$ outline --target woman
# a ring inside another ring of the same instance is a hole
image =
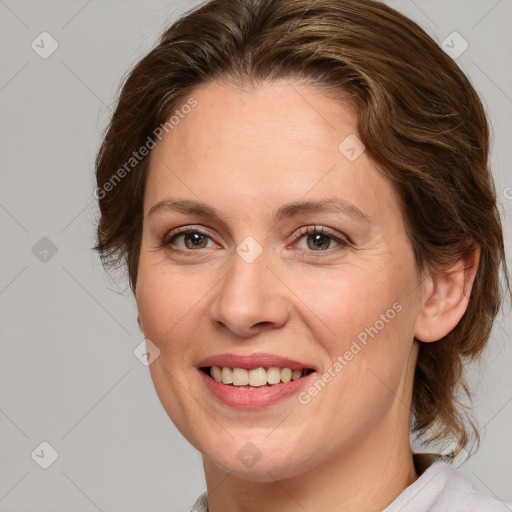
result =
[[[370,0],[213,0],[183,16],[163,34],[158,45],[135,66],[125,83],[97,159],[97,185],[101,215],[96,246],[106,266],[125,264],[138,307],[140,327],[146,339],[152,379],[164,409],[186,439],[202,453],[207,489],[191,510],[217,512],[249,510],[366,511],[506,511],[505,504],[472,488],[466,476],[449,464],[479,433],[454,396],[464,385],[463,364],[481,355],[500,305],[499,273],[501,264],[508,284],[501,225],[488,160],[488,126],[478,95],[458,67],[419,26],[384,4]],[[411,452],[410,431],[434,445],[452,442],[455,448],[444,455]]]

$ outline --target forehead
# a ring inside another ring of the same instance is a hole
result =
[[[335,194],[360,205],[361,211],[367,209],[370,216],[378,198],[381,206],[396,206],[390,185],[373,166],[364,152],[356,159],[350,160],[342,150],[348,141],[357,144],[357,115],[353,105],[327,96],[314,87],[303,84],[281,81],[246,90],[215,83],[196,89],[191,95],[198,104],[176,124],[151,153],[149,173],[146,189],[145,215],[157,201],[164,199],[166,195],[203,201],[215,205],[221,210],[251,204],[267,205],[295,201],[306,196],[312,200]],[[370,191],[372,196],[370,202],[366,199]]]
[[[357,119],[355,110],[351,103],[336,101],[326,96],[313,86],[291,81],[264,82],[261,86],[242,89],[215,82],[196,89],[191,95],[197,102],[197,106],[180,121],[180,125],[173,129],[175,145],[193,147],[199,150],[213,147],[218,150],[237,147],[252,153],[266,147],[270,148],[283,143],[324,150],[336,147],[340,137],[344,131],[354,132],[357,128]]]

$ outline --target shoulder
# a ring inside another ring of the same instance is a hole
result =
[[[205,490],[198,498],[192,507],[189,508],[187,512],[208,512],[208,506],[207,493]]]
[[[479,512],[484,510],[490,512],[509,512],[512,510],[503,502],[498,500],[489,493],[483,491],[479,491],[474,488],[468,476],[460,470],[454,468],[446,462],[442,461],[437,463],[435,470],[435,475],[443,483],[437,500],[436,506],[432,508],[433,512],[444,510],[467,512]]]
[[[486,492],[475,490],[468,476],[461,469],[456,469],[441,457],[433,454],[415,454],[414,459],[420,475],[418,479],[401,493],[383,512],[444,512],[511,512],[511,508],[505,503],[495,498],[490,494]]]

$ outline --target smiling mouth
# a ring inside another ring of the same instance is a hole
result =
[[[294,370],[284,367],[262,367],[250,369],[213,366],[209,366],[199,368],[215,381],[231,387],[251,389],[274,386],[280,384],[298,380],[314,372],[314,370],[309,368],[299,369]]]

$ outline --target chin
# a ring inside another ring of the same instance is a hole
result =
[[[205,447],[197,447],[203,454],[204,458],[224,471],[244,480],[256,482],[272,482],[289,478],[307,472],[313,464],[312,457],[308,457],[302,450],[294,448],[293,444],[288,442],[286,451],[282,449],[282,441],[274,445],[266,440],[266,447],[260,450],[256,446],[259,440],[255,439],[254,443],[248,440],[240,449],[231,443],[223,449],[218,445],[213,449],[205,449]],[[300,452],[300,459],[296,458]]]

